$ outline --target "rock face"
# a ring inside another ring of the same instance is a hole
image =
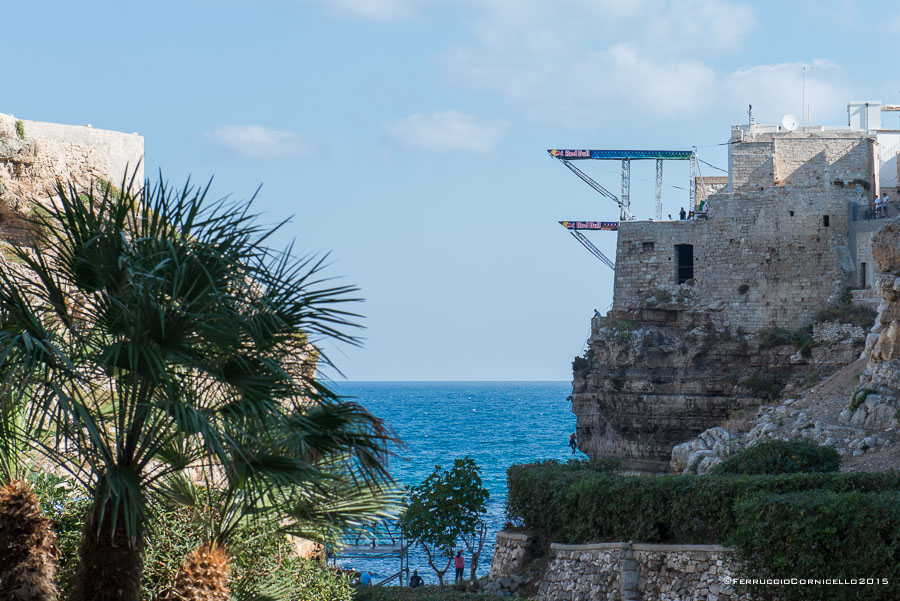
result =
[[[627,312],[612,312],[605,318],[595,319],[587,354],[575,361],[572,402],[577,418],[576,430],[580,449],[593,459],[615,459],[625,472],[658,473],[668,471],[673,447],[726,420],[733,411],[760,406],[760,398],[779,392],[794,373],[805,368],[788,361],[796,349],[788,345],[761,349],[752,335],[731,331],[722,312],[691,310],[684,304],[669,304]]]
[[[888,221],[872,238],[872,256],[882,274],[878,280],[876,288],[881,297],[877,318],[871,332],[867,338],[864,356],[869,360],[859,382],[860,388],[850,403],[846,415],[847,422],[877,429],[897,428],[900,417],[900,320],[900,217]]]
[[[872,238],[872,258],[880,273],[896,273],[900,272],[900,218],[894,218],[889,221],[876,232]]]

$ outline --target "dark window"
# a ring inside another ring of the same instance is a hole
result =
[[[865,262],[860,262],[860,288],[863,289],[867,288],[867,271],[866,267],[867,267]]]
[[[829,227],[830,225],[830,216],[828,215],[823,215],[823,226],[825,227]]]
[[[647,242],[646,241],[642,243],[642,251],[646,252],[649,251],[653,251],[654,249],[654,245],[655,245],[653,241]]]
[[[693,245],[682,244],[680,245],[675,245],[676,267],[676,278],[677,284],[681,284],[694,277],[693,252]]]
[[[789,210],[789,214],[792,218],[794,216],[794,212],[792,209],[790,212]]]

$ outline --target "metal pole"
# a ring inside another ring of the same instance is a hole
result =
[[[661,220],[663,215],[662,202],[663,169],[663,159],[656,159],[656,219]]]
[[[622,193],[621,197],[622,205],[622,210],[620,213],[620,220],[625,220],[630,213],[630,159],[622,159]]]
[[[689,204],[692,208],[692,210],[696,211],[696,172],[696,152],[692,152],[690,162],[690,172],[689,195]]]

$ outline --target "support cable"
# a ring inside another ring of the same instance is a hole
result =
[[[559,159],[564,165],[597,192],[616,203],[622,210],[625,220],[629,220],[633,219],[631,214],[617,197],[570,162],[564,159]]]
[[[577,230],[570,230],[570,234],[574,237],[587,249],[596,257],[599,259],[611,269],[615,272],[615,263],[611,260],[594,245],[590,240]]]

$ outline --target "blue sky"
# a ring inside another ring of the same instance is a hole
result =
[[[160,169],[171,181],[214,179],[213,192],[243,199],[263,184],[257,207],[272,223],[294,215],[278,241],[308,252],[332,251],[330,273],[362,288],[365,345],[329,351],[346,376],[355,380],[568,380],[572,357],[582,350],[594,307],[604,312],[611,302],[612,272],[587,253],[556,222],[562,219],[616,219],[618,210],[546,155],[546,148],[699,148],[701,159],[726,168],[723,146],[733,123],[745,122],[748,103],[760,122],[778,122],[785,113],[802,114],[802,64],[810,64],[805,90],[813,123],[845,124],[848,99],[900,101],[900,7],[894,2],[807,1],[791,2],[684,1],[494,0],[236,0],[160,2],[17,2],[3,7],[4,72],[0,89],[0,111],[28,119],[80,124],[143,134],[148,174]],[[686,165],[666,163],[664,211],[674,213],[688,201]],[[653,164],[633,166],[633,209],[639,218],[653,211]],[[597,162],[584,169],[618,194],[618,164]],[[610,256],[614,255],[614,233],[591,237]]]

